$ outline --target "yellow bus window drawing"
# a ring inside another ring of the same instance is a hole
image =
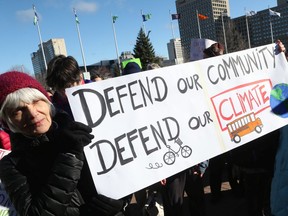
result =
[[[256,118],[254,113],[251,113],[236,119],[228,124],[227,125],[228,131],[232,142],[233,140],[235,143],[239,143],[241,141],[241,137],[254,131],[258,132],[256,133],[261,133],[263,125],[261,120],[260,118]]]

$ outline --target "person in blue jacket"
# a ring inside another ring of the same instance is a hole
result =
[[[276,155],[274,169],[274,175],[272,180],[271,189],[270,203],[271,207],[271,212],[273,216],[288,216],[288,124],[280,129],[280,133],[279,144]],[[283,43],[279,40],[277,40],[276,43],[280,52],[285,52],[286,59],[288,60],[287,56],[287,52]]]
[[[280,129],[280,139],[278,149],[276,154],[275,163],[274,175],[272,180],[271,189],[271,198],[270,202],[272,215],[275,216],[287,216],[288,214],[288,125],[287,125]]]

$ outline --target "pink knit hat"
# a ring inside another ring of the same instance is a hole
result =
[[[21,72],[15,71],[9,71],[0,75],[0,109],[2,105],[8,94],[9,94],[23,88],[33,88],[38,90],[42,93],[50,100],[50,98],[47,93],[43,86],[35,79],[29,75]]]

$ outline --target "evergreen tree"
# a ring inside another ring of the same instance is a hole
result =
[[[146,35],[143,29],[141,28],[138,34],[138,35],[134,49],[133,50],[135,59],[136,58],[140,58],[142,66],[142,70],[146,70],[149,63],[159,63],[157,60],[156,56],[155,58],[155,52],[152,44],[150,41],[149,37],[147,36]]]

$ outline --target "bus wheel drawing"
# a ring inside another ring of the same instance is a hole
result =
[[[259,126],[257,126],[256,125],[255,130],[257,133],[261,133],[262,132],[262,128]]]
[[[235,135],[233,138],[233,140],[235,143],[239,143],[241,141],[241,137],[239,135]]]
[[[185,158],[189,157],[191,155],[192,151],[192,149],[188,146],[183,146],[181,150],[181,155]]]
[[[165,153],[163,157],[164,162],[168,165],[172,165],[175,161],[176,156],[174,155],[176,154],[171,151],[169,151]]]

